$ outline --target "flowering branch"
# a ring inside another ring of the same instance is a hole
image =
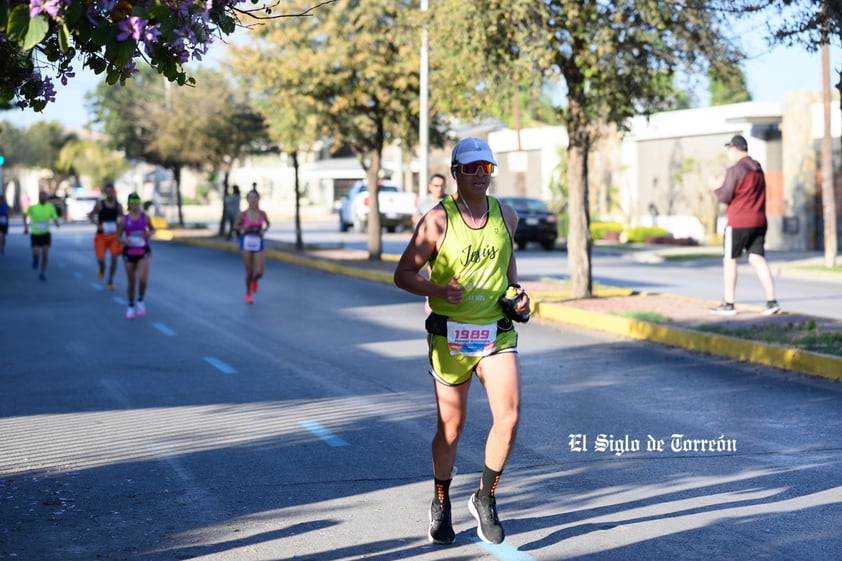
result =
[[[76,75],[72,64],[78,60],[97,74],[104,74],[108,84],[125,83],[136,71],[136,58],[144,59],[161,74],[180,85],[196,83],[184,70],[185,63],[202,60],[215,39],[233,33],[244,15],[254,19],[270,19],[292,15],[272,15],[280,0],[248,0],[255,7],[247,9],[239,8],[240,0],[0,0],[0,31],[0,62],[0,100],[11,101],[19,107],[40,110],[55,99],[56,93],[52,78],[44,75],[48,66],[64,85]],[[336,0],[327,0],[295,16],[310,16],[314,10]]]

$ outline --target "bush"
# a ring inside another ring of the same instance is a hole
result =
[[[668,236],[657,236],[646,239],[646,243],[653,244],[673,245],[682,246],[699,246],[698,242],[694,239],[689,237],[685,238],[676,238]]]
[[[590,225],[590,231],[592,240],[596,241],[606,239],[607,232],[617,232],[618,234],[623,231],[623,225],[617,222],[592,222]]]
[[[626,231],[627,237],[627,241],[630,243],[635,243],[644,242],[652,238],[666,238],[668,233],[666,229],[659,227],[649,227],[640,226],[631,228]]]

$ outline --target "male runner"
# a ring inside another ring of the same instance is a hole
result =
[[[118,256],[122,254],[122,246],[118,240],[118,225],[123,215],[123,208],[116,198],[116,191],[114,185],[108,182],[103,189],[104,198],[98,201],[93,209],[88,215],[89,220],[97,226],[94,242],[95,255],[98,265],[98,278],[103,280],[105,271],[105,255],[107,250],[111,257],[107,285],[108,290],[114,290],[114,278],[117,266]]]
[[[394,279],[397,286],[414,294],[427,297],[432,311],[426,321],[430,364],[437,404],[437,430],[432,443],[432,458],[435,494],[430,507],[428,539],[437,545],[454,542],[449,492],[459,440],[465,425],[470,384],[475,374],[485,388],[492,416],[492,425],[486,440],[483,472],[477,489],[469,498],[468,509],[478,522],[477,535],[485,542],[499,544],[506,537],[497,515],[495,492],[501,474],[514,444],[519,418],[520,388],[516,333],[511,319],[523,321],[529,309],[529,299],[517,283],[517,270],[512,241],[518,220],[516,212],[487,193],[496,163],[487,144],[478,138],[466,138],[457,143],[452,152],[451,173],[457,184],[457,192],[445,198],[421,218],[396,268]],[[498,299],[508,293],[518,297],[513,309],[504,310]],[[429,263],[429,279],[420,272]]]

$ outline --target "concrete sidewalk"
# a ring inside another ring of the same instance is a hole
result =
[[[793,347],[732,337],[707,331],[702,328],[715,323],[738,322],[744,326],[770,322],[795,325],[810,322],[824,332],[838,333],[842,341],[842,321],[786,313],[775,316],[762,316],[759,309],[740,307],[739,319],[711,316],[708,311],[711,302],[662,294],[636,294],[624,289],[598,289],[594,299],[570,300],[563,283],[521,282],[533,300],[532,316],[539,321],[554,322],[607,332],[630,338],[643,340],[835,380],[842,381],[842,356],[810,352]],[[332,248],[311,247],[299,252],[289,244],[268,240],[266,252],[268,258],[392,285],[396,256],[385,255],[381,261],[370,261],[366,251]],[[238,253],[238,244],[213,235],[211,231],[193,230],[163,230],[159,237],[163,239]],[[634,318],[654,311],[668,322],[652,322]]]

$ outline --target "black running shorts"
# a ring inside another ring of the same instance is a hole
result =
[[[747,250],[749,254],[753,254],[764,256],[765,235],[767,230],[767,226],[751,228],[733,228],[729,226],[725,228],[724,245],[724,255],[733,259],[737,259]]]

